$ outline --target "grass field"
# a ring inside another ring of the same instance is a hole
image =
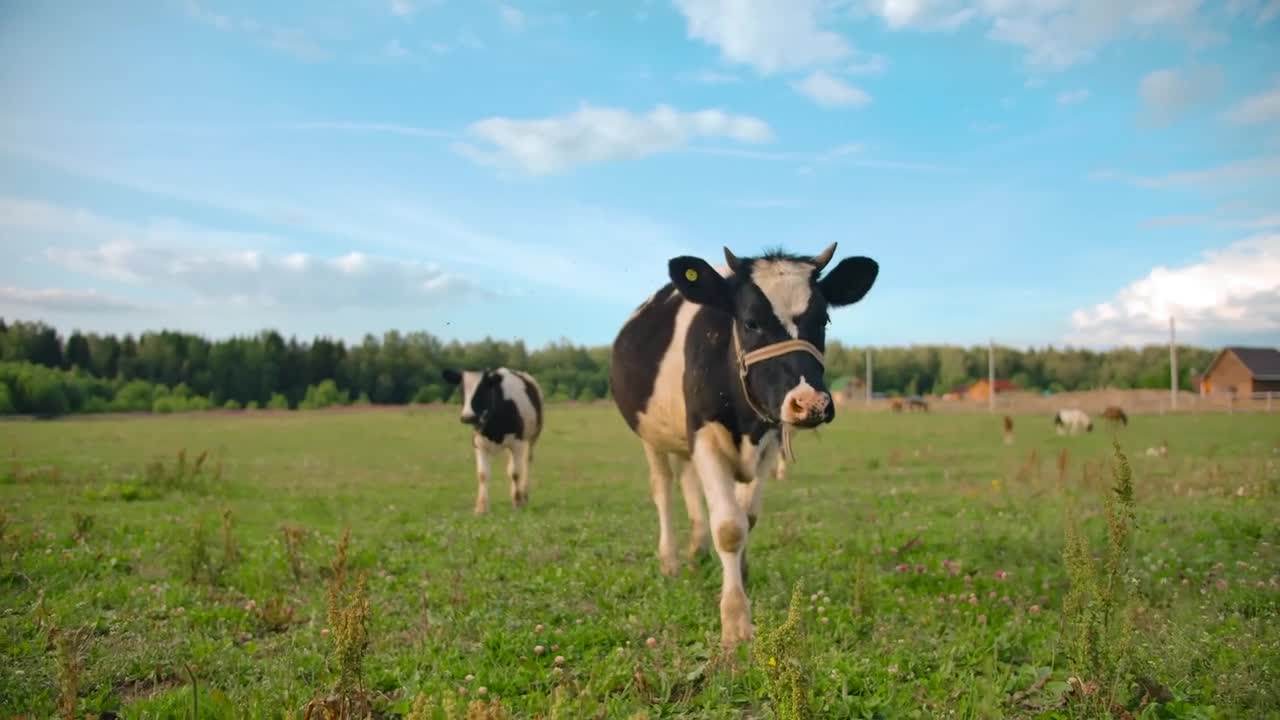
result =
[[[1122,593],[1086,612],[1063,613],[1072,585],[1063,552],[1068,516],[1078,517],[1094,555],[1106,555],[1108,525],[1101,508],[1113,481],[1110,429],[1072,438],[1055,436],[1049,416],[1016,417],[1016,443],[1006,446],[993,416],[843,413],[821,435],[800,437],[790,475],[766,487],[763,516],[750,538],[750,582],[758,642],[719,656],[718,563],[712,555],[676,578],[661,577],[655,555],[657,527],[641,449],[611,406],[553,406],[533,463],[531,505],[517,514],[507,501],[505,478],[493,481],[489,515],[472,514],[475,485],[469,439],[453,408],[112,418],[0,424],[3,527],[0,558],[0,716],[52,717],[71,700],[75,716],[188,717],[197,702],[200,717],[303,717],[308,702],[334,693],[369,700],[375,717],[398,717],[426,699],[423,717],[445,717],[442,702],[487,702],[475,717],[660,718],[775,718],[789,689],[772,683],[776,670],[791,667],[817,718],[1096,717],[1100,697],[1141,717],[1280,718],[1280,415],[1139,416],[1116,434],[1132,468],[1136,512]],[[783,620],[799,583],[799,626],[761,658],[752,654]],[[344,529],[350,530],[342,587],[331,619],[329,589]],[[344,597],[367,572],[367,617]],[[682,543],[687,525],[677,491],[674,508]],[[1168,457],[1145,454],[1166,439]]]

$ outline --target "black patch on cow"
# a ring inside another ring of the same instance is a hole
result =
[[[646,306],[641,306],[633,318],[623,326],[613,343],[610,372],[610,389],[616,405],[630,428],[634,431],[638,429],[639,413],[643,411],[653,393],[660,363],[674,335],[675,319],[680,303],[673,284],[667,283],[653,297]]]

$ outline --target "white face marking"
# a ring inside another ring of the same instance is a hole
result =
[[[795,317],[801,314],[808,308],[811,297],[810,282],[809,278],[814,266],[807,263],[782,260],[762,260],[755,263],[752,270],[752,281],[758,286],[770,303],[775,314],[784,328],[792,338],[798,337],[798,329],[794,321]]]
[[[465,371],[462,373],[463,401],[461,415],[463,419],[469,419],[475,417],[471,409],[471,405],[481,374],[475,371]]]

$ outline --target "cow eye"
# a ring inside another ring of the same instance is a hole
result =
[[[746,330],[754,332],[759,330],[759,325],[755,320],[751,319],[746,319],[743,324]]]

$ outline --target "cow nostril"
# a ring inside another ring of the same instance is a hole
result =
[[[789,403],[791,411],[796,414],[803,414],[805,409],[803,403],[797,398],[792,398]]]

